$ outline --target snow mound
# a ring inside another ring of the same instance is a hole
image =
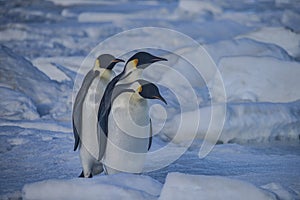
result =
[[[69,70],[75,74],[81,72],[78,70],[81,64],[84,59],[84,57],[80,56],[71,56],[65,57],[61,56],[57,56],[55,57],[39,57],[32,60],[33,65],[37,67],[38,69],[44,73],[52,80],[59,81],[57,82],[68,81],[72,80],[76,77],[69,77],[69,76],[66,72],[66,70]],[[66,67],[68,68],[63,70],[59,69],[54,65],[60,65]],[[93,58],[92,63],[94,60]]]
[[[300,84],[300,63],[279,60],[271,57],[262,57],[264,58],[245,56],[235,57],[223,58],[220,62],[220,69],[224,82],[227,100],[233,102],[239,101],[268,102],[292,102],[300,99],[300,92],[298,88]]]
[[[300,16],[299,12],[297,13],[290,10],[285,10],[282,16],[281,21],[284,25],[294,30],[294,31],[299,33],[300,29],[300,25],[299,20],[300,22]]]
[[[79,22],[109,22],[113,21],[117,23],[122,23],[123,19],[126,18],[126,15],[117,13],[101,13],[85,12],[87,13],[83,13],[79,14],[78,19]]]
[[[286,60],[290,61],[292,59],[291,58],[286,51],[282,48],[276,45],[272,44],[268,44],[247,38],[240,38],[242,39],[232,40],[226,40],[204,46],[205,48],[216,63],[217,63],[224,57],[244,56],[269,57],[274,57],[281,60]]]
[[[281,104],[275,103],[250,103],[242,104],[236,103],[228,104],[227,109],[226,120],[220,140],[225,143],[232,142],[242,142],[240,143],[249,142],[286,141],[295,141],[299,140],[299,128],[300,120],[299,122],[300,101],[295,101],[297,102]]]
[[[289,103],[228,103],[227,106],[225,123],[222,130],[222,134],[220,136],[219,141],[223,143],[230,143],[234,142],[241,143],[266,142],[275,141],[299,141],[300,123],[300,101]],[[167,122],[162,132],[169,138],[174,138],[172,141],[179,144],[183,144],[194,139],[195,136],[200,139],[204,139],[206,132],[207,132],[211,117],[211,107],[203,107],[199,109],[200,116],[199,127],[195,130],[191,124],[198,114],[198,111],[191,111],[175,115],[171,120]],[[174,126],[174,124],[181,124],[182,118],[184,118],[191,123],[181,125],[180,132],[177,133],[178,126]],[[217,127],[212,127],[211,133],[216,133]],[[217,109],[221,105],[215,105]],[[218,118],[222,116],[214,116]],[[216,120],[222,120],[221,119],[214,119]]]
[[[283,200],[291,200],[295,199],[296,194],[295,193],[295,192],[288,189],[282,186],[281,184],[277,183],[269,183],[269,184],[262,186],[261,187],[272,192],[278,196],[278,199]]]
[[[193,200],[196,199],[213,200],[217,199],[228,200],[238,200],[242,199],[247,200],[247,199],[251,200],[256,199],[263,200],[276,199],[275,197],[251,184],[246,182],[233,179],[216,176],[193,175],[189,175],[180,173],[169,173],[166,179],[166,182],[162,190],[159,200],[176,200],[189,199]]]
[[[162,186],[159,182],[147,176],[134,175],[130,174],[116,174],[118,175],[104,176],[99,176],[92,179],[79,179],[79,178],[68,180],[51,180],[43,181],[25,185],[22,192],[22,198],[26,200],[35,199],[73,199],[106,199],[130,199],[128,200],[137,199],[157,199],[160,193]]]
[[[183,10],[187,11],[188,12],[196,13],[203,12],[211,12],[216,14],[220,14],[222,11],[222,9],[217,5],[210,2],[196,1],[192,1],[180,0],[179,3],[178,7]]]
[[[23,94],[19,92],[12,90],[8,88],[0,87],[0,94],[1,92],[0,99],[0,118],[4,119],[13,120],[19,120],[24,119],[33,120],[39,118],[39,114],[38,114],[35,106],[31,99],[27,97]]]
[[[299,57],[300,55],[300,51],[299,47],[300,41],[300,35],[292,31],[282,27],[265,27],[239,37],[244,37],[267,43],[272,43],[277,45],[285,49],[291,56],[295,57]]]
[[[49,114],[54,104],[58,102],[60,97],[64,97],[61,87],[58,83],[49,79],[50,78],[40,71],[35,67],[27,60],[21,56],[17,55],[8,48],[4,46],[0,46],[0,74],[5,74],[5,76],[0,76],[0,82],[1,86],[5,87],[23,94],[33,102],[36,107],[36,109],[40,116]]]

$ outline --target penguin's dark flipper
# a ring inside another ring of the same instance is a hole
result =
[[[73,132],[75,140],[74,146],[74,150],[75,152],[79,144],[80,138],[79,139],[79,134],[75,126],[75,124],[74,119],[72,120],[73,126]]]
[[[80,175],[77,177],[81,178],[84,178],[84,175],[83,170]]]
[[[93,177],[92,172],[88,177],[88,178],[92,178]]]
[[[148,147],[148,152],[150,150],[152,143],[153,130],[152,129],[152,121],[150,117],[150,133]]]

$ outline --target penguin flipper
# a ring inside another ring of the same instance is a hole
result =
[[[78,147],[80,138],[79,139],[79,134],[78,133],[74,123],[74,119],[72,120],[73,126],[73,132],[75,141],[74,146],[74,150],[75,152]]]
[[[150,117],[150,133],[148,147],[148,152],[150,150],[152,143],[153,130],[152,127],[152,121]]]
[[[121,93],[126,92],[134,92],[134,90],[125,88],[131,84],[125,84],[114,86],[118,82],[113,82],[117,79],[113,79],[108,85],[101,100],[98,112],[98,126],[97,130],[98,136],[97,134],[99,145],[99,155],[98,160],[100,161],[102,158],[105,152],[107,142],[108,132],[108,120],[111,108],[111,106],[116,97],[120,95]]]
[[[106,148],[107,140],[107,135],[106,137],[105,133],[99,124],[98,122],[97,131],[98,135],[97,135],[99,147],[99,151],[98,160],[99,161],[101,160],[105,152]]]

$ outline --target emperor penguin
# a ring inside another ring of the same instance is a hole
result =
[[[167,61],[167,59],[155,56],[149,53],[145,52],[138,52],[128,59],[122,72],[111,80],[107,86],[101,100],[98,112],[98,136],[102,142],[104,141],[102,146],[98,149],[100,150],[99,155],[99,161],[103,157],[106,147],[106,141],[108,134],[108,119],[111,108],[112,97],[114,89],[117,84],[128,84],[142,78],[142,71],[153,63],[160,61]],[[151,126],[151,119],[150,124]]]
[[[141,173],[143,169],[147,151],[148,151],[151,145],[152,132],[152,128],[149,116],[149,108],[147,103],[147,99],[157,99],[162,101],[167,104],[166,100],[161,95],[157,86],[150,82],[143,80],[138,80],[126,87],[128,84],[117,85],[114,91],[112,99],[111,111],[108,118],[108,137],[105,151],[102,162],[104,166],[106,174],[113,174],[121,172],[132,173]]]
[[[124,62],[123,60],[115,58],[115,57],[109,54],[103,54],[98,56],[96,60],[93,68],[88,72],[84,78],[83,82],[75,99],[72,116],[73,130],[75,141],[74,148],[74,152],[79,146],[79,152],[81,163],[83,170],[79,177],[91,177],[96,174],[101,173],[103,170],[102,164],[97,160],[98,156],[99,148],[99,143],[102,142],[98,140],[97,133],[97,116],[99,105],[100,100],[102,96],[107,85],[115,75],[112,69],[116,64],[120,62]]]

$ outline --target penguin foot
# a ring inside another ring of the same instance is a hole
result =
[[[80,175],[77,177],[81,178],[85,178],[83,170]],[[94,176],[90,173],[88,177],[88,178],[92,178]]]
[[[84,178],[84,175],[83,170],[80,175],[77,177],[81,178]]]

